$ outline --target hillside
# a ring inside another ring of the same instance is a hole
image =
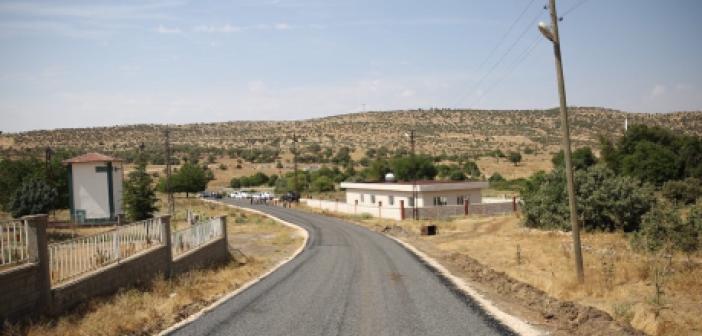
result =
[[[171,126],[173,144],[215,148],[263,148],[278,149],[285,153],[290,145],[293,133],[297,133],[304,145],[314,143],[336,149],[342,146],[361,149],[383,146],[393,149],[400,147],[409,147],[409,141],[402,134],[415,127],[417,131],[417,148],[419,152],[458,154],[462,153],[475,154],[497,149],[505,150],[530,148],[545,151],[560,142],[560,126],[558,109],[500,111],[465,110],[434,110],[367,112],[296,121],[241,121],[191,124]],[[6,155],[13,155],[30,149],[50,146],[54,148],[72,148],[81,151],[95,150],[109,152],[135,149],[142,141],[149,146],[160,146],[163,140],[164,125],[129,125],[124,126],[30,131],[0,135],[0,147]],[[610,109],[581,107],[571,109],[571,132],[575,146],[596,145],[599,134],[609,137],[619,136],[623,131],[624,119],[628,116],[629,124],[659,125],[684,133],[702,135],[702,112],[681,112],[661,114],[629,113]]]

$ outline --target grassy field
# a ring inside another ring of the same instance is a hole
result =
[[[184,209],[190,208],[197,213],[207,216],[228,215],[229,245],[234,257],[228,264],[215,268],[192,271],[172,279],[158,278],[147,287],[125,289],[110,297],[95,299],[86,303],[71,313],[56,319],[37,321],[29,326],[7,326],[1,334],[6,336],[27,335],[55,336],[84,335],[150,335],[162,330],[196,312],[223,296],[262,274],[295,251],[303,242],[297,231],[262,216],[247,213],[224,206],[206,203],[198,200],[178,198],[176,203],[178,211],[174,223],[175,227],[184,225]]]
[[[699,318],[702,313],[702,269],[699,256],[692,259],[694,267],[684,255],[672,257],[671,273],[666,275],[663,284],[663,295],[660,304],[655,303],[654,264],[651,260],[630,250],[626,236],[621,233],[584,233],[582,237],[586,277],[585,285],[579,285],[574,276],[571,238],[568,233],[550,232],[524,228],[518,216],[474,217],[424,221],[399,221],[382,219],[341,216],[377,231],[385,231],[406,241],[433,257],[460,275],[469,266],[464,264],[463,256],[469,257],[495,271],[518,281],[532,286],[559,300],[570,301],[597,308],[608,313],[617,320],[630,325],[651,335],[685,335],[702,334],[702,322]],[[438,224],[439,234],[431,237],[419,235],[420,226],[427,223]],[[495,279],[476,277],[489,285]],[[498,287],[495,292],[505,292]]]

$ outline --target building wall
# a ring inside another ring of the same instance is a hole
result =
[[[172,265],[172,274],[175,275],[183,273],[195,268],[220,264],[224,263],[229,260],[228,243],[225,239],[218,239],[195,250],[175,258]]]
[[[402,191],[393,191],[362,189],[350,189],[346,191],[346,203],[353,205],[357,199],[359,205],[373,206],[377,206],[379,201],[384,206],[392,206],[399,207],[400,200],[404,200],[405,207],[410,207],[409,200],[413,193]],[[436,191],[424,191],[418,192],[418,198],[417,207],[434,207],[433,197],[446,197],[449,205],[464,205],[456,203],[458,196],[462,196],[471,203],[481,203],[481,193],[480,189],[466,189],[468,190]],[[394,205],[390,204],[389,199],[390,195],[394,196]],[[371,195],[375,196],[375,202],[371,202]]]
[[[110,216],[108,189],[107,178],[106,172],[96,173],[96,166],[105,166],[105,163],[78,163],[72,165],[72,172],[73,176],[72,180],[73,186],[74,210],[86,210],[86,218],[106,218]]]

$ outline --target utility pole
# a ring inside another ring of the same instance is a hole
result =
[[[167,194],[167,198],[168,214],[173,216],[175,212],[174,205],[174,197],[171,188],[170,184],[171,180],[171,159],[170,136],[170,131],[167,125],[164,132],[165,134],[165,153],[166,171],[165,190]]]
[[[553,43],[560,104],[562,140],[566,170],[567,188],[569,198],[570,218],[572,229],[572,236],[574,247],[575,263],[578,282],[582,284],[584,280],[583,261],[580,238],[580,227],[577,219],[575,189],[571,153],[571,149],[567,106],[560,43],[558,24],[559,19],[557,15],[555,0],[549,0],[549,5],[551,20],[551,27],[549,28],[543,23],[539,23],[539,29],[542,34]]]
[[[413,198],[412,207],[412,216],[413,220],[418,220],[417,199],[418,194],[417,187],[417,174],[416,170],[413,170],[412,177],[412,200]],[[411,156],[412,160],[416,162],[415,149],[415,131],[413,128],[410,132]]]
[[[294,191],[298,193],[298,171],[297,156],[298,152],[297,147],[297,138],[296,133],[293,133],[293,152],[294,158],[293,156],[294,174]]]
[[[50,161],[51,161],[53,153],[53,151],[48,145],[45,149],[45,174],[47,181],[50,181],[51,179]]]

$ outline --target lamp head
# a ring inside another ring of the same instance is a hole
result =
[[[539,22],[538,27],[538,28],[542,35],[552,42],[555,42],[555,38],[553,33],[551,29],[547,26],[547,24],[543,22]]]

